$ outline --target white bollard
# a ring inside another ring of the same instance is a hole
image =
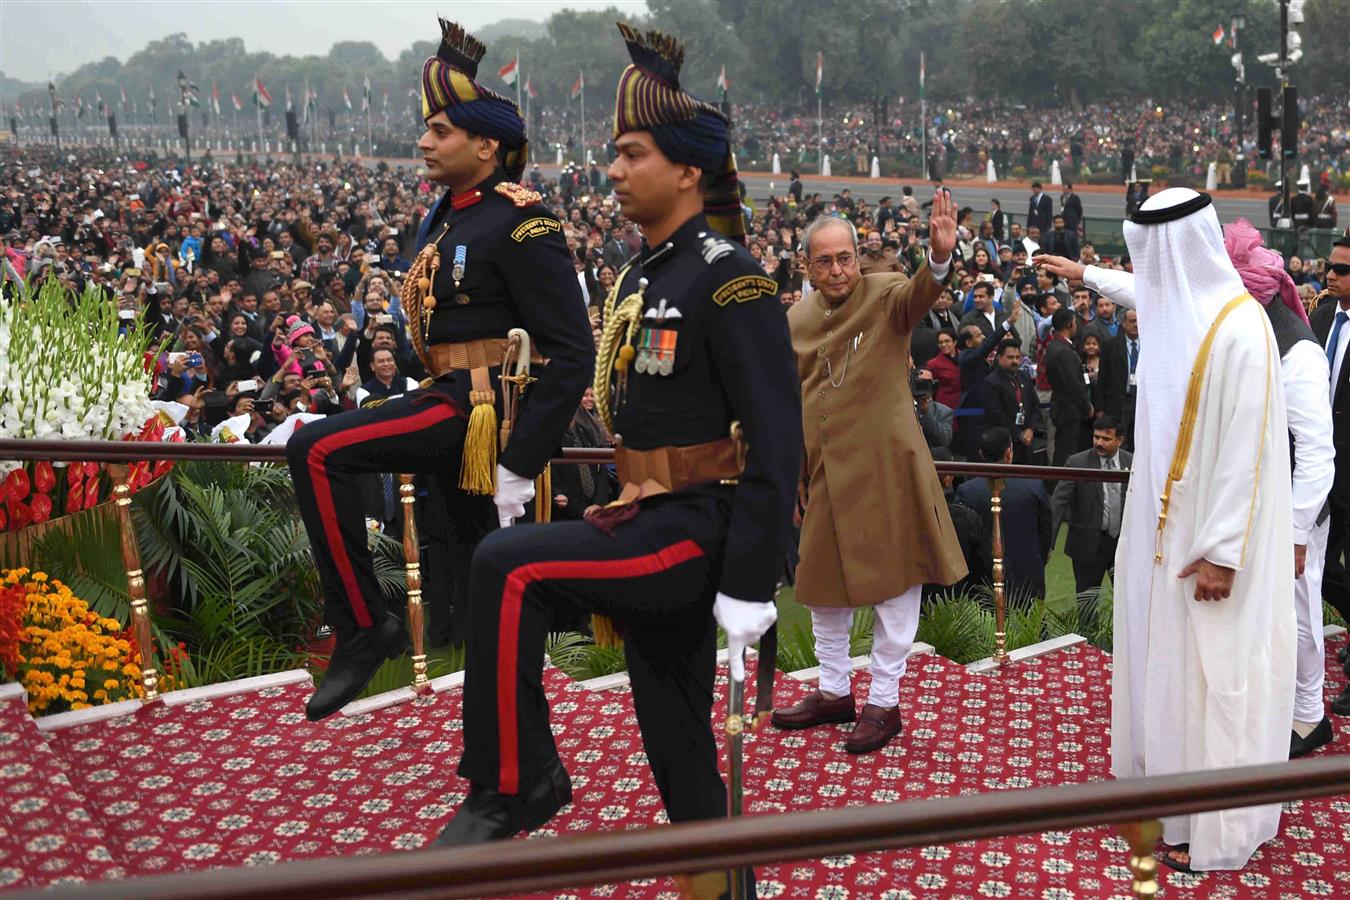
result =
[[[781,174],[782,171],[780,157],[778,153],[774,153],[772,160],[772,174]]]
[[[1301,184],[1306,183],[1311,184],[1310,177],[1310,171],[1309,167],[1305,162],[1301,168],[1299,178],[1297,183]]]
[[[826,177],[832,177],[830,158],[828,154],[824,154],[823,157],[823,163],[821,169],[821,174]]]
[[[563,150],[561,145],[558,145],[556,149],[556,165],[561,166],[563,163]]]
[[[986,172],[986,181],[989,183],[994,183],[997,179],[995,165],[993,159],[990,157],[987,161]]]
[[[871,179],[879,179],[881,176],[879,161],[878,157],[874,155],[871,160],[870,175]]]
[[[1217,163],[1212,161],[1208,165],[1206,178],[1205,189],[1208,191],[1216,190],[1218,185],[1217,174]]]
[[[1132,163],[1129,176],[1129,181],[1133,183],[1138,181],[1137,173],[1136,169],[1136,165]]]
[[[1052,185],[1063,185],[1062,177],[1060,167],[1058,160],[1052,161],[1051,178]]]

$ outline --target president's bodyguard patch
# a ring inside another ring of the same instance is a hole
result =
[[[739,304],[765,296],[774,296],[777,292],[777,284],[773,279],[760,275],[745,275],[736,278],[719,287],[713,294],[713,301],[720,306],[725,306],[733,300]]]
[[[561,227],[559,222],[555,219],[547,217],[536,217],[523,222],[511,232],[512,239],[519,243],[530,238],[540,237],[551,232],[560,231]]]

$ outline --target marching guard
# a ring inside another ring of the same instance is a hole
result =
[[[454,23],[441,19],[441,45],[423,65],[421,92],[426,131],[418,143],[430,180],[449,188],[422,224],[418,237],[419,253],[404,282],[403,302],[414,346],[434,382],[424,389],[314,423],[298,432],[287,445],[287,458],[323,588],[325,620],[338,638],[325,678],[306,706],[310,720],[323,719],[357,696],[383,661],[402,652],[407,641],[399,617],[389,608],[374,574],[358,485],[362,473],[425,473],[440,480],[447,507],[455,619],[464,619],[472,550],[487,533],[521,515],[575,411],[593,366],[594,348],[584,304],[559,221],[540,204],[540,196],[517,183],[529,158],[524,122],[515,104],[474,80],[486,47]],[[538,378],[528,383],[500,378],[504,356],[518,352],[506,339],[515,328],[526,331]]]
[[[473,558],[464,707],[465,752],[458,773],[472,782],[468,797],[437,842],[446,846],[500,839],[541,826],[571,799],[571,786],[554,744],[541,678],[546,635],[553,606],[567,602],[594,613],[597,639],[614,632],[624,643],[636,714],[656,784],[672,822],[723,817],[728,807],[711,725],[718,623],[726,630],[735,677],[744,647],[761,637],[777,618],[773,597],[787,548],[801,449],[800,400],[786,319],[774,285],[738,240],[744,233],[726,116],[678,86],[683,49],[670,37],[620,26],[632,60],[618,82],[614,131],[617,158],[608,169],[622,212],[644,232],[645,248],[621,275],[608,299],[594,385],[598,409],[614,433],[621,499],[583,522],[523,526],[487,536]]]

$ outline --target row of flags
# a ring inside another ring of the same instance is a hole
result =
[[[182,105],[199,108],[203,105],[199,87],[180,71],[178,75],[178,86]],[[250,104],[260,109],[269,109],[272,105],[272,97],[260,76],[255,76],[250,85],[251,93]],[[303,101],[306,118],[318,107],[318,92],[310,88],[307,80]],[[209,101],[211,110],[218,116],[221,112],[221,92],[218,84],[213,79]],[[363,80],[361,110],[369,110],[372,105],[372,89],[370,80],[368,76]],[[100,118],[105,118],[113,109],[96,88],[95,107]],[[16,102],[14,109],[18,119],[29,115],[40,116],[44,110],[36,102],[26,113],[22,104]],[[128,99],[125,89],[119,86],[120,104],[123,111],[138,112],[137,102]],[[83,118],[90,107],[77,91],[74,100],[76,118]],[[66,108],[66,100],[58,95],[54,82],[48,84],[48,91],[58,111]],[[157,96],[152,86],[148,91],[147,107],[152,113],[157,107]],[[230,99],[235,112],[244,109],[245,103],[237,93],[232,93]],[[343,103],[349,111],[353,108],[352,100],[345,85],[342,92]],[[286,89],[286,106],[288,111],[294,108],[289,85]],[[384,92],[384,104],[387,109],[389,96],[387,87]]]

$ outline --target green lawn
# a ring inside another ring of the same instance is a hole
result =
[[[1049,606],[1057,612],[1066,612],[1074,605],[1075,587],[1071,562],[1062,550],[1067,529],[1061,528],[1054,551],[1046,568],[1046,578]],[[797,602],[793,587],[785,587],[778,593],[777,602],[779,612],[780,630],[787,631],[802,627],[809,633],[810,619],[808,610]]]

